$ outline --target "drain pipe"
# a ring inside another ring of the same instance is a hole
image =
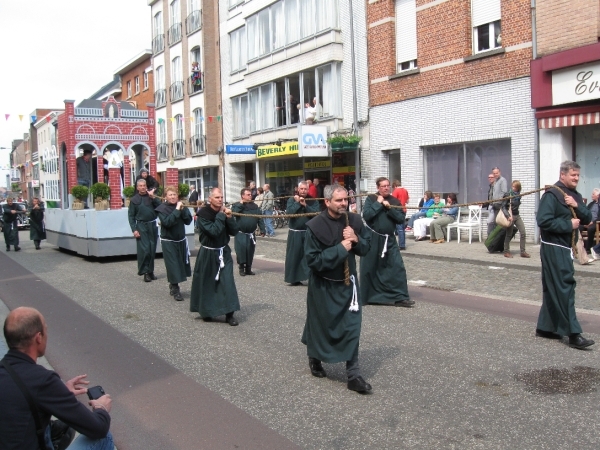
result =
[[[537,121],[534,114],[534,162],[536,167],[534,179],[535,187],[536,189],[540,187],[540,159],[539,136],[539,131]],[[536,16],[536,0],[531,0],[532,39],[532,58],[533,60],[537,59],[537,39]],[[540,194],[536,193],[534,197],[534,212],[537,216],[540,200]],[[540,239],[540,231],[538,226],[535,226],[534,231],[534,243],[539,245]],[[531,84],[531,77],[530,82]]]

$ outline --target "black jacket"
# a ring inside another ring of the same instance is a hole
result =
[[[38,408],[42,427],[46,429],[52,415],[58,418],[82,434],[94,440],[104,438],[108,433],[110,426],[110,415],[103,409],[91,410],[78,401],[74,394],[70,392],[55,372],[49,370],[38,364],[25,354],[15,350],[9,350],[4,359],[9,363],[28,389]],[[26,399],[5,369],[0,364],[0,445],[3,450],[39,450],[35,429],[35,423]]]
[[[507,199],[503,201],[501,208],[504,213],[505,213],[506,217],[509,217],[508,206],[510,202],[513,217],[519,215],[519,209],[522,197],[513,197],[519,194],[512,191],[512,190],[503,196]]]

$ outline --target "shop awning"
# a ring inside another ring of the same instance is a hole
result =
[[[538,120],[538,128],[541,129],[565,127],[598,124],[600,123],[600,112],[590,112],[592,113],[562,115],[554,117],[540,118]]]

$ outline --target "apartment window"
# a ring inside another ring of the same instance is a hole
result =
[[[292,43],[298,41],[300,38],[300,29],[297,24],[298,24],[299,12],[299,8],[298,4],[299,0],[284,0],[284,9],[285,23],[296,23],[296,26],[287,27],[285,31],[286,35],[286,43]]]
[[[177,115],[174,117],[175,127],[175,139],[179,140],[183,140],[184,138],[183,126],[182,115]]]
[[[245,27],[242,27],[235,30],[230,33],[230,43],[231,73],[245,68],[246,60],[246,50],[245,31]]]
[[[127,98],[130,98],[132,96],[132,92],[131,81],[128,81],[127,84]]]
[[[232,126],[233,130],[233,136],[236,137],[241,136],[245,136],[249,134],[250,126],[250,120],[248,112],[248,95],[243,95],[238,97],[232,98],[233,122]]]
[[[155,14],[153,23],[154,33],[154,37],[156,37],[162,34],[163,34],[163,23],[162,12],[160,11]]]
[[[144,72],[143,76],[144,90],[147,90],[149,87],[149,76],[148,72]]]
[[[501,4],[500,0],[472,0],[471,4],[472,12],[473,42],[473,52],[475,53],[487,51],[501,47]]]
[[[179,0],[174,0],[170,5],[170,26],[172,26],[181,22],[180,15],[181,17]]]
[[[139,94],[140,90],[140,87],[139,76],[136,76],[135,79],[135,90],[136,94]]]
[[[430,147],[423,147],[425,170],[425,189],[446,194],[456,192],[459,202],[471,202],[486,198],[489,186],[487,176],[493,167],[500,167],[503,175],[508,180],[512,179],[511,164],[511,141],[507,139],[463,143]]]
[[[172,62],[171,73],[172,82],[175,82],[182,81],[182,76],[181,57],[177,56],[177,57],[173,58]]]
[[[396,38],[397,60],[397,71],[399,72],[412,69],[417,67],[417,40],[416,17],[416,4],[415,0],[396,0]]]
[[[204,152],[203,120],[202,122],[203,117],[201,108],[198,108],[193,111],[194,122],[193,129],[193,135],[191,139],[192,147],[192,154],[203,154]]]
[[[159,89],[165,89],[164,67],[161,65],[156,68],[156,75],[155,80],[156,88]]]
[[[244,0],[229,0],[229,7],[231,8],[241,3],[244,3]]]
[[[190,60],[192,64],[196,62],[200,65],[198,67],[201,71],[201,59],[200,48],[201,47],[197,46],[190,51]]]
[[[163,120],[158,124],[159,131],[158,135],[160,144],[165,144],[167,141],[166,122],[167,121]]]

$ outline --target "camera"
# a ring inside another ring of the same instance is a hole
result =
[[[91,400],[95,400],[105,395],[105,392],[101,386],[93,386],[95,387],[88,388],[87,391],[88,398]]]

